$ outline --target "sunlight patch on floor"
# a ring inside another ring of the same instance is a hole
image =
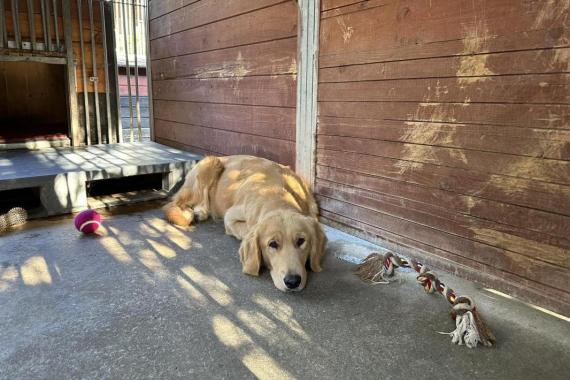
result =
[[[34,286],[44,284],[52,284],[52,279],[47,264],[43,256],[33,256],[25,261],[22,265],[20,270],[23,283],[30,286]]]
[[[295,378],[284,369],[260,347],[252,340],[250,336],[226,317],[219,315],[215,315],[212,320],[212,327],[215,334],[223,344],[234,349],[239,352],[245,352],[241,359],[243,364],[259,379],[291,379]]]

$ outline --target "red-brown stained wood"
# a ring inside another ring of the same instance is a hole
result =
[[[439,165],[452,168],[456,168],[490,174],[498,174],[520,178],[524,178],[547,182],[562,184],[570,183],[570,161],[552,160],[540,158],[519,156],[488,152],[434,146],[430,143],[428,135],[424,144],[412,144],[397,142],[366,139],[358,138],[320,135],[318,139],[318,146],[323,149],[346,152],[350,152],[396,159],[408,162],[407,166],[412,167],[415,163]]]
[[[491,125],[498,126],[511,126],[533,128],[556,129],[570,129],[570,106],[564,105],[543,105],[476,103],[459,103],[387,102],[319,102],[319,116],[327,116],[349,118],[361,118],[382,120],[457,123]]]
[[[348,118],[338,118],[323,116],[319,118],[318,130],[320,135],[353,137],[445,147],[466,149],[526,156],[570,160],[570,131],[538,129],[491,125],[445,123],[413,122],[406,122],[391,120],[383,120]],[[512,144],[513,139],[517,140],[517,144]]]
[[[569,30],[565,26],[570,8],[568,3],[539,1],[519,2],[508,0],[494,0],[420,1],[409,0],[405,1],[387,1],[387,5],[322,20],[320,27],[320,62],[322,68],[349,64],[423,58],[440,56],[465,55],[477,52],[486,52],[531,49],[560,46],[567,46]]]
[[[201,0],[153,0],[149,2],[149,19],[152,20],[174,11],[178,9],[200,1]]]
[[[242,76],[265,75],[296,74],[296,68],[297,40],[295,36],[291,38],[213,51],[181,56],[175,59],[169,58],[152,61],[152,75],[154,80],[188,77],[189,78],[218,78]]]
[[[463,83],[482,79],[487,76],[493,76],[523,74],[566,73],[570,72],[570,66],[568,62],[570,58],[570,48],[555,48],[526,51],[508,52],[462,56],[432,58],[415,60],[375,63],[359,65],[324,68],[319,71],[319,82],[339,82],[377,80],[454,77],[459,77]]]
[[[535,303],[539,300],[539,304],[565,315],[570,315],[570,294],[529,280],[521,275],[513,274],[498,270],[492,266],[482,264],[435,247],[424,244],[404,236],[394,234],[374,226],[346,216],[333,213],[326,210],[321,210],[321,218],[325,221],[332,221],[340,224],[341,228],[345,228],[350,232],[356,233],[366,238],[371,238],[385,245],[396,246],[395,250],[426,264],[430,267],[439,268],[467,279],[477,281],[485,286],[495,289],[500,289],[520,299]]]
[[[540,210],[490,200],[471,195],[460,194],[450,191],[432,188],[426,188],[413,183],[404,182],[390,178],[381,177],[333,167],[317,165],[317,177],[332,182],[349,185],[364,190],[388,194],[422,203],[428,206],[441,207],[454,212],[471,216],[500,224],[505,227],[510,226],[546,235],[537,239],[541,242],[550,242],[552,235],[545,231],[544,226],[560,223],[568,223],[568,216],[570,216],[570,204],[561,204],[557,211],[567,215],[563,216],[555,216]],[[562,235],[561,238],[568,239],[568,235]]]
[[[170,1],[151,9],[151,57],[156,141],[202,154],[254,154],[292,166],[295,161],[295,123],[297,55],[297,23],[298,9],[295,2],[282,0]]]
[[[151,56],[153,60],[186,54],[251,44],[260,42],[293,37],[297,35],[297,6],[292,0],[277,5],[216,22],[163,37],[151,41]]]
[[[219,156],[224,156],[224,154],[222,153],[210,151],[205,149],[186,144],[181,143],[177,141],[168,140],[168,139],[156,136],[155,137],[155,141],[161,144],[173,147],[178,149],[190,151],[195,154],[206,156],[210,155]]]
[[[492,200],[503,203],[504,207],[493,207],[485,211],[497,218],[504,218],[511,221],[519,219],[517,226],[559,237],[567,237],[570,233],[570,225],[568,216],[558,214],[562,203],[570,199],[570,187],[543,183],[510,177],[491,175],[427,164],[414,164],[407,161],[351,153],[347,153],[324,150],[319,148],[317,152],[317,163],[363,174],[377,176],[418,186],[427,192],[436,189],[479,198]],[[519,207],[506,207],[510,205],[515,205],[528,207],[523,209]],[[479,202],[475,202],[472,208],[478,207]],[[555,212],[547,212],[541,210],[552,210]],[[494,220],[501,221],[502,219],[487,218]],[[503,215],[509,213],[508,218]]]
[[[154,39],[211,23],[217,21],[235,16],[269,6],[277,4],[285,0],[209,0],[207,1],[200,1],[184,7],[175,10],[157,19],[151,20],[150,25],[150,38]]]
[[[384,229],[392,233],[404,236],[409,236],[421,243],[437,247],[460,256],[470,258],[476,261],[496,268],[512,274],[523,275],[531,280],[563,291],[567,291],[567,285],[570,280],[570,271],[556,266],[531,259],[522,256],[499,248],[483,244],[438,230],[415,221],[411,221],[372,209],[367,205],[362,206],[322,196],[319,196],[319,204],[324,209],[342,215],[346,215],[369,224],[380,225]],[[473,251],[477,252],[477,256],[469,255]],[[347,198],[351,198],[349,194],[344,194]]]
[[[361,11],[377,7],[385,6],[388,1],[386,0],[376,0],[356,1],[352,0],[350,1],[339,1],[334,4],[326,4],[330,7],[325,8],[323,5],[323,11],[321,14],[322,19],[333,17],[350,13]]]
[[[436,78],[424,79],[327,83],[319,84],[318,100],[323,101],[381,101],[404,102],[450,102],[467,104],[477,102],[545,104],[551,103],[558,104],[570,104],[570,75],[563,74],[545,75],[503,76],[498,77],[470,78],[467,82],[463,82],[461,78]]]
[[[159,120],[155,120],[156,129],[155,133],[161,138],[194,146],[213,152],[219,152],[225,154],[250,154],[265,157],[270,159],[294,167],[294,153],[295,146],[294,142],[228,131],[215,129]]]
[[[326,11],[336,8],[346,7],[346,6],[360,3],[363,1],[361,0],[322,0],[321,3],[321,11],[325,12]]]
[[[156,81],[153,83],[154,99],[159,100],[191,101],[199,102],[254,105],[295,107],[296,99],[296,83],[292,76],[288,75],[275,76],[243,77],[207,79],[184,79]]]
[[[205,127],[263,136],[284,140],[295,141],[295,108],[271,107],[219,104],[179,102],[155,100],[154,116],[158,119]]]
[[[474,217],[443,208],[438,205],[424,203],[402,197],[399,193],[391,194],[361,189],[351,183],[339,184],[320,177],[317,182],[316,191],[321,195],[348,203],[355,204],[397,217],[451,234],[491,246],[497,246],[505,250],[525,256],[533,262],[538,260],[570,270],[570,240],[555,237]]]

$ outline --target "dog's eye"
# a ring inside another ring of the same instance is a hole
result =
[[[302,246],[305,242],[305,238],[301,237],[302,238],[298,238],[296,244],[298,247]]]
[[[274,240],[270,241],[268,245],[269,245],[269,247],[273,249],[277,249],[279,248],[279,244],[275,241]]]

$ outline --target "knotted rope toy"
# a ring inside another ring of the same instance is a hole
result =
[[[14,228],[18,227],[26,223],[28,216],[27,212],[24,208],[16,207],[9,210],[6,214],[0,215],[0,233],[4,233],[9,231]]]
[[[412,268],[418,273],[417,279],[427,293],[435,293],[440,294],[453,306],[450,313],[456,324],[456,329],[449,333],[439,332],[452,337],[452,343],[473,348],[480,344],[491,348],[497,340],[484,322],[473,301],[470,297],[457,295],[454,290],[448,287],[438,279],[436,274],[423,265],[414,260],[408,261],[388,251],[386,254],[372,253],[363,260],[356,268],[356,275],[364,281],[376,284],[389,284],[388,278],[393,276],[395,268],[401,267]]]

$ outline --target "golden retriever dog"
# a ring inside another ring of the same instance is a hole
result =
[[[222,157],[206,157],[197,164],[187,176],[183,186],[164,209],[167,220],[176,225],[188,226],[195,220],[202,221],[210,217],[224,219],[226,233],[242,240],[239,251],[243,272],[257,277],[262,266],[268,267],[275,286],[282,291],[299,291],[305,287],[307,279],[306,266],[315,272],[321,271],[321,261],[325,250],[326,238],[318,219],[318,208],[313,196],[300,178],[289,168],[266,159],[251,156],[238,155]]]

